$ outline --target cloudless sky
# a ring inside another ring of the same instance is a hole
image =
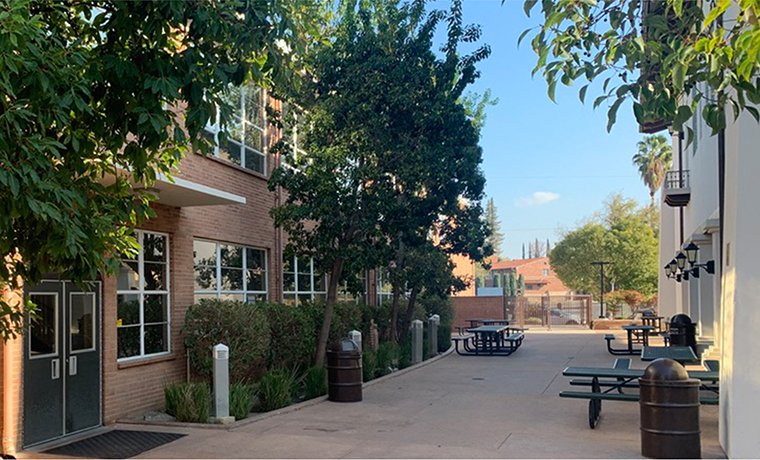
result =
[[[480,94],[489,88],[500,103],[487,109],[487,117],[481,140],[484,155],[483,168],[487,180],[486,194],[494,199],[505,238],[501,256],[520,259],[522,244],[538,239],[544,243],[548,237],[552,245],[560,239],[562,231],[570,230],[602,208],[602,203],[611,195],[618,192],[643,204],[649,203],[648,191],[630,160],[641,137],[629,104],[622,105],[611,133],[606,133],[606,103],[593,111],[591,103],[598,94],[590,87],[585,105],[578,100],[578,90],[582,83],[572,87],[557,85],[555,105],[547,96],[546,83],[540,74],[530,77],[536,58],[526,38],[518,50],[517,41],[522,31],[539,23],[538,9],[530,19],[524,14],[521,0],[507,0],[503,6],[500,0],[463,0],[464,22],[480,24],[483,32],[481,42],[491,46],[491,56],[477,65],[482,75],[469,89]],[[430,8],[448,9],[449,1],[435,0]],[[437,41],[444,38],[442,31]]]

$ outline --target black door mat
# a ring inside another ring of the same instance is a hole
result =
[[[65,456],[91,458],[118,459],[126,459],[176,440],[186,435],[183,434],[147,431],[114,430],[42,452],[46,454]]]

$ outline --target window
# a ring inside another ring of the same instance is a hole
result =
[[[230,244],[210,241],[194,240],[193,244],[194,264],[194,283],[195,301],[205,298],[235,300],[247,302],[263,301],[267,299],[267,263],[265,250]]]
[[[224,98],[234,108],[231,118],[226,126],[220,126],[217,115],[215,123],[209,125],[205,128],[214,141],[214,155],[250,170],[263,174],[267,174],[266,139],[266,95],[264,90],[253,85],[249,85],[241,87],[231,87]],[[219,134],[226,133],[226,140]]]
[[[283,116],[284,122],[283,137],[287,142],[290,148],[290,152],[287,156],[283,155],[282,161],[285,166],[293,167],[294,165],[289,163],[300,157],[306,157],[306,152],[304,149],[304,135],[307,131],[305,124],[306,119],[301,108],[294,104],[290,103],[283,103]]]
[[[339,302],[354,303],[358,305],[363,304],[365,301],[364,293],[366,293],[366,273],[361,274],[356,276],[352,283],[345,281],[339,284],[337,295],[337,301]]]
[[[325,300],[326,294],[326,276],[315,271],[313,259],[307,258],[292,257],[284,259],[283,264],[283,290],[285,303],[290,303],[297,304],[300,302],[314,300]]]
[[[543,276],[547,277],[548,275],[549,277],[549,269],[543,269]]]
[[[377,279],[376,283],[377,289],[377,305],[381,305],[386,302],[392,300],[392,285],[389,278],[389,274],[387,269],[378,269],[376,272]]]
[[[117,338],[118,358],[122,359],[155,355],[170,352],[169,323],[169,271],[168,236],[163,234],[135,231],[140,248],[136,258],[130,259],[123,256],[117,280]]]

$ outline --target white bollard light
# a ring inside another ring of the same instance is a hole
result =
[[[215,422],[225,424],[233,422],[234,418],[229,415],[229,347],[223,344],[217,344],[212,348],[213,372],[213,418]]]
[[[348,337],[355,342],[358,347],[358,350],[361,354],[362,350],[362,335],[361,331],[353,330],[348,333]]]

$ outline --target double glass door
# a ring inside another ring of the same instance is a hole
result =
[[[91,282],[82,287],[66,281],[46,281],[26,290],[27,299],[36,304],[37,318],[31,322],[24,337],[24,446],[28,446],[101,425],[100,334],[101,289],[99,282]]]

